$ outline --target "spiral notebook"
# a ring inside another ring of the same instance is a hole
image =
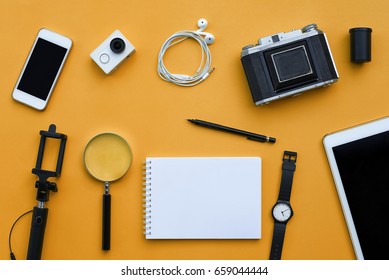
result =
[[[147,157],[145,164],[144,213],[145,235],[147,239],[261,239],[261,158],[255,157]]]

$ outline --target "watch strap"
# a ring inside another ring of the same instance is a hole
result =
[[[292,189],[293,177],[296,167],[297,153],[295,152],[288,151],[284,151],[282,169],[282,173],[280,189],[278,200],[285,201],[289,202],[290,201],[291,189]]]
[[[293,177],[296,167],[297,153],[289,151],[284,151],[282,169],[282,174],[281,181],[280,190],[278,198],[278,202],[281,201],[289,203],[292,189]],[[280,260],[281,258],[286,228],[287,221],[282,223],[275,220],[274,225],[273,237],[272,242],[270,255],[269,260]]]
[[[286,228],[286,223],[283,223],[275,222],[274,225],[273,237],[272,242],[270,255],[269,260],[281,260],[282,250]]]

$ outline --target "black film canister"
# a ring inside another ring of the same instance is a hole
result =
[[[358,28],[353,28],[349,30],[350,36],[350,46],[351,58],[351,62],[358,63],[371,62],[371,37],[372,29],[367,27],[356,27]]]

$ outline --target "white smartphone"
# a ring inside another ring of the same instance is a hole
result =
[[[68,55],[72,45],[72,40],[64,36],[44,28],[39,30],[36,38],[27,58],[12,94],[12,97],[17,101],[39,110],[45,109]]]

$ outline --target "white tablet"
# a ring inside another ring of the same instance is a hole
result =
[[[326,135],[323,140],[325,149],[338,194],[357,259],[389,259],[389,145],[389,116]]]

